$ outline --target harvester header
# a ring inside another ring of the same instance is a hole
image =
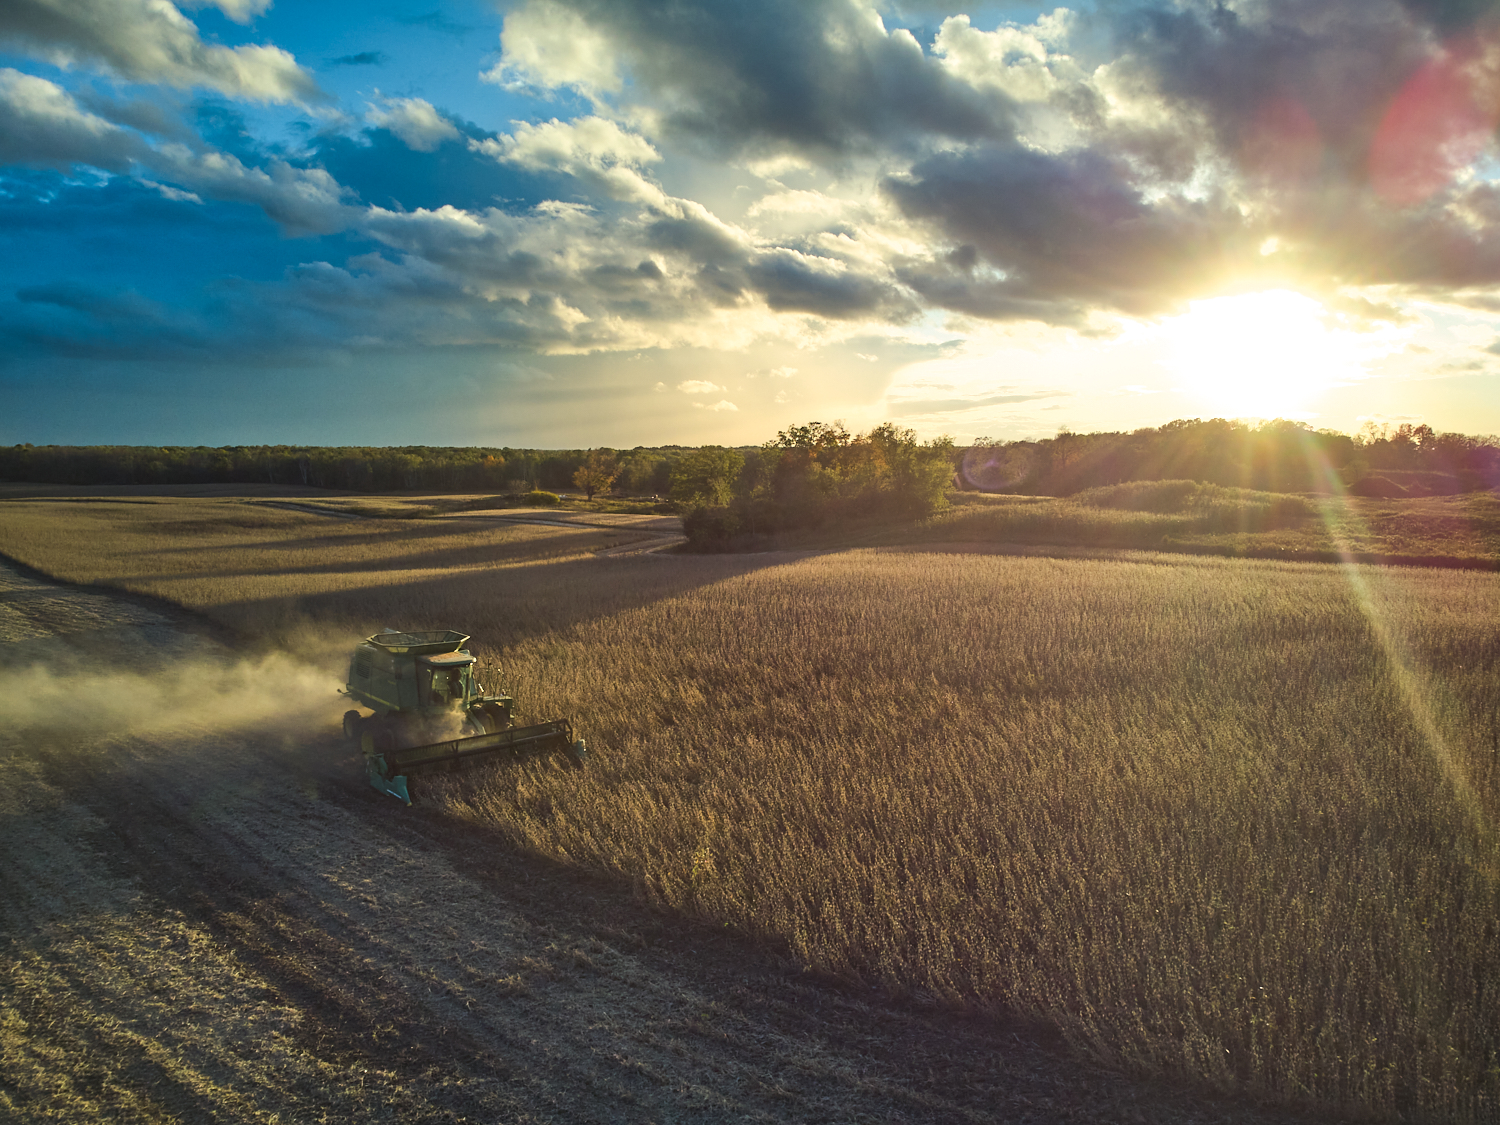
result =
[[[411,804],[407,778],[414,773],[456,769],[474,763],[541,752],[561,751],[575,766],[583,766],[587,752],[583,739],[576,740],[566,719],[517,728],[512,719],[513,698],[505,694],[488,694],[477,678],[477,662],[465,647],[471,637],[455,630],[403,631],[388,629],[369,637],[354,649],[344,695],[375,713],[365,717],[356,709],[344,713],[344,736],[361,747],[372,786]]]

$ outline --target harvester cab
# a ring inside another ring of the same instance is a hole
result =
[[[360,745],[372,786],[411,804],[407,780],[411,774],[456,769],[470,764],[555,750],[564,754],[575,766],[583,766],[587,752],[584,740],[576,740],[566,719],[516,728],[512,718],[513,699],[506,694],[488,694],[477,679],[475,658],[464,648],[470,637],[455,630],[415,631],[386,630],[370,637],[353,650],[345,696],[375,713],[367,717],[352,709],[343,716],[345,738]]]

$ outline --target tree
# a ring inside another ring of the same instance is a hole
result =
[[[709,446],[690,452],[679,460],[672,470],[670,491],[671,499],[692,508],[725,506],[730,503],[734,493],[734,487],[744,466],[744,457],[739,452],[721,447]]]
[[[587,500],[592,501],[596,492],[604,492],[610,489],[619,471],[614,455],[600,450],[590,450],[586,462],[573,475],[573,485],[585,492]]]

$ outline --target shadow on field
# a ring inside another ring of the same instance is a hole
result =
[[[617,530],[599,528],[557,529],[558,534],[478,543],[459,541],[465,529],[422,521],[383,521],[391,526],[381,531],[270,541],[237,549],[237,566],[213,567],[213,557],[226,554],[221,544],[205,544],[150,548],[149,554],[208,560],[192,575],[196,579],[261,578],[277,575],[353,573],[355,581],[359,570],[375,572],[446,569],[509,564],[514,560],[537,559],[539,555],[562,555],[598,549],[624,539],[646,539],[652,536],[625,528]],[[276,556],[301,552],[318,559],[333,556],[332,560],[298,565],[246,566],[244,560],[257,554]],[[368,548],[388,548],[397,541],[410,547],[378,559],[354,560],[338,558],[337,552],[353,552]],[[156,529],[169,534],[179,525],[185,533],[204,528],[204,520],[173,521]],[[224,521],[219,526],[255,526]],[[448,540],[449,546],[430,546]]]
[[[469,570],[420,578],[405,577],[397,587],[373,581],[361,586],[359,571],[347,573],[346,588],[330,592],[230,602],[213,607],[210,614],[224,624],[250,634],[275,635],[281,642],[294,641],[298,625],[319,631],[376,629],[388,625],[415,628],[453,627],[468,632],[486,646],[501,647],[655,604],[709,585],[804,558],[806,553],[779,552],[756,555],[587,557],[508,566],[498,570]],[[393,562],[369,573],[405,568],[406,562]]]

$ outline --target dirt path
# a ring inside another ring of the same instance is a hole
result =
[[[510,850],[500,839],[424,808],[406,809],[368,789],[334,729],[340,709],[330,682],[327,727],[287,737],[268,729],[218,729],[211,723],[168,733],[19,729],[3,689],[21,684],[28,667],[236,659],[192,618],[123,597],[55,585],[0,564],[0,1047],[0,1118],[9,1121],[943,1122],[1026,1121],[1272,1122],[1294,1118],[1086,1068],[1025,1029],[908,1007],[807,977],[794,966],[705,926],[651,911],[618,884]],[[78,699],[80,725],[89,726],[90,700]]]

